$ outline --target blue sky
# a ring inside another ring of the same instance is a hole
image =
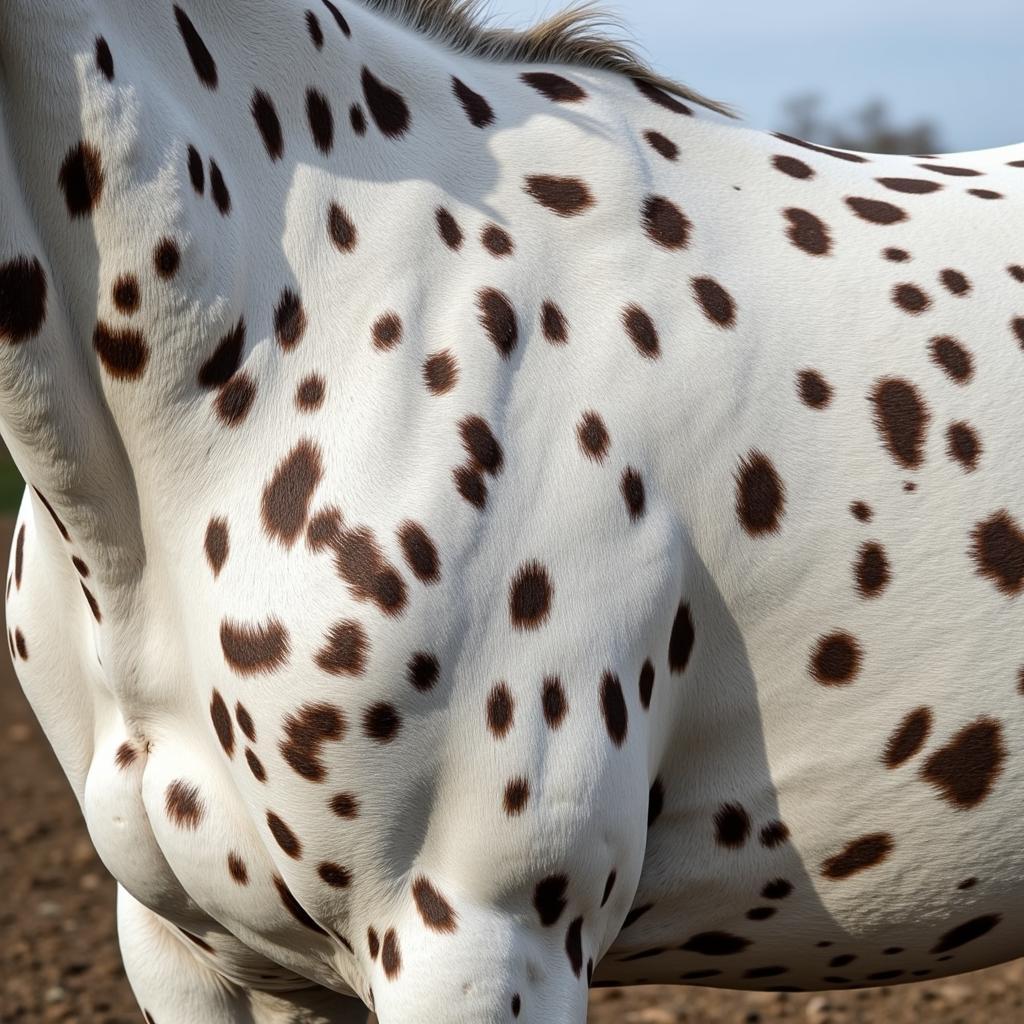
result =
[[[732,102],[756,127],[781,127],[783,99],[812,89],[826,97],[825,113],[839,117],[875,97],[887,99],[897,124],[928,118],[937,124],[943,147],[951,152],[1024,142],[1024,0],[601,0],[607,8],[619,14],[658,69],[715,98]],[[492,0],[492,11],[503,21],[519,25],[564,6],[560,0]]]

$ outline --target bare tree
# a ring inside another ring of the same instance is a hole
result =
[[[894,154],[926,154],[941,151],[942,147],[936,126],[926,118],[904,126],[892,125],[886,101],[879,99],[868,100],[863,106],[840,119],[828,119],[822,112],[823,100],[820,94],[809,92],[792,97],[783,104],[785,122],[783,130],[787,133],[817,143],[845,149]]]

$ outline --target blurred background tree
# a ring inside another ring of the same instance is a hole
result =
[[[783,104],[785,121],[781,130],[788,134],[819,144],[858,151],[893,154],[934,154],[943,150],[937,127],[931,121],[924,119],[902,126],[893,124],[886,101],[879,99],[868,100],[861,107],[838,119],[827,117],[823,112],[824,98],[814,91],[796,95]]]

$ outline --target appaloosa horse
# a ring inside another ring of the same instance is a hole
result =
[[[19,676],[78,797],[98,852],[120,884],[119,927],[128,976],[150,1024],[362,1022],[372,1006],[383,1024],[579,1024],[590,983],[685,982],[743,988],[838,989],[961,972],[1024,954],[1024,147],[947,157],[863,156],[748,130],[648,69],[576,12],[519,35],[487,29],[457,0],[4,0],[0,19],[0,422],[28,487],[6,592],[11,648]]]

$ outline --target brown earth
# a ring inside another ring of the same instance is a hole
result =
[[[76,801],[18,686],[8,657],[0,657],[0,877],[3,883],[0,915],[0,1021],[33,1024],[58,1021],[79,1024],[133,1024],[142,1020],[123,973],[115,937],[113,881],[94,854]],[[784,1024],[1024,1024],[1024,960],[985,971],[916,985],[817,995],[734,993],[708,989],[655,987],[596,991],[591,1000],[590,1024]],[[0,551],[9,548],[12,523],[0,522]]]

